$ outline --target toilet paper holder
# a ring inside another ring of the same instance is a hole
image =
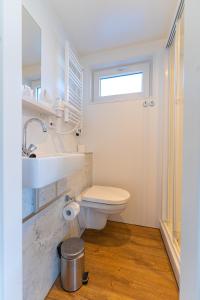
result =
[[[66,204],[63,208],[63,216],[66,221],[71,221],[75,219],[78,215],[80,211],[80,207],[78,203],[72,199],[66,202]]]

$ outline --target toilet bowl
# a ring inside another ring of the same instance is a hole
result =
[[[81,208],[79,218],[80,227],[84,229],[88,228],[95,229],[99,230],[104,228],[110,215],[114,214],[118,214],[122,212],[127,206],[128,200],[130,198],[130,194],[125,190],[119,188],[106,186],[99,186],[95,185],[83,191],[78,197],[77,202],[78,200]]]

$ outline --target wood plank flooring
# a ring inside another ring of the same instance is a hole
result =
[[[68,293],[62,290],[59,277],[45,300],[65,300],[69,299],[84,300],[174,300],[178,300],[178,289],[161,237],[159,230],[155,229],[113,222],[109,222],[103,231],[86,230],[83,236],[85,242],[86,254],[85,252],[86,262],[86,270],[90,272],[88,285],[80,287],[82,288],[74,293]]]

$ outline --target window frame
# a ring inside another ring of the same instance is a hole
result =
[[[115,102],[119,101],[136,100],[140,100],[145,99],[150,97],[150,62],[145,62],[141,63],[128,65],[122,65],[111,68],[96,70],[93,71],[93,101],[91,102],[96,103]],[[100,82],[102,78],[105,78],[121,76],[134,74],[138,74],[139,73],[143,73],[143,79],[142,92],[138,93],[132,93],[115,95],[105,96],[100,96],[100,88],[101,84]]]

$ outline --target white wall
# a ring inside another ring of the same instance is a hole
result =
[[[21,94],[21,1],[17,0],[4,0],[0,2],[0,95],[0,108],[1,112],[0,123],[0,211],[0,299],[5,300],[11,299],[22,300],[22,233],[21,235],[22,226],[21,222],[22,218],[21,189],[21,100],[20,102]]]
[[[129,202],[128,208],[123,214],[112,219],[114,220],[148,226],[159,227],[159,222],[161,201],[160,190],[161,189],[160,174],[161,163],[160,156],[160,107],[162,100],[160,95],[162,87],[163,67],[163,41],[160,41],[152,43],[133,46],[101,52],[80,58],[84,69],[85,86],[84,95],[84,132],[81,141],[86,144],[88,151],[92,151],[94,155],[94,183],[97,184],[118,186],[127,189],[131,194],[131,198]],[[139,61],[149,60],[150,58],[153,62],[153,98],[156,103],[156,107],[147,109],[143,108],[143,101],[130,101],[110,103],[95,104],[90,102],[92,97],[91,92],[91,69],[97,69],[103,67],[109,67],[117,64],[132,63]]]
[[[183,194],[182,237],[181,273],[181,285],[180,300],[186,300],[190,299],[195,300],[200,300],[200,135],[199,133],[200,119],[200,40],[196,35],[200,30],[200,20],[199,16],[200,8],[200,4],[199,0],[186,1],[185,14],[185,87],[184,110],[184,154],[183,177]]]
[[[51,103],[55,103],[57,97],[64,97],[64,69],[65,71],[64,59],[65,43],[68,38],[67,35],[57,17],[48,4],[48,1],[33,0],[23,0],[23,4],[33,18],[40,27],[42,34],[42,52],[41,65],[42,89],[46,89],[51,102]],[[77,141],[73,134],[65,136],[56,134],[54,130],[49,130],[48,134],[44,135],[41,131],[41,128],[36,124],[32,124],[28,130],[28,143],[33,143],[37,145],[40,152],[51,153],[56,151],[59,152],[76,151],[77,147]],[[29,111],[23,111],[24,121],[33,116],[41,116],[33,114]],[[61,130],[66,131],[66,125],[61,124]],[[42,118],[48,122],[48,118]]]

